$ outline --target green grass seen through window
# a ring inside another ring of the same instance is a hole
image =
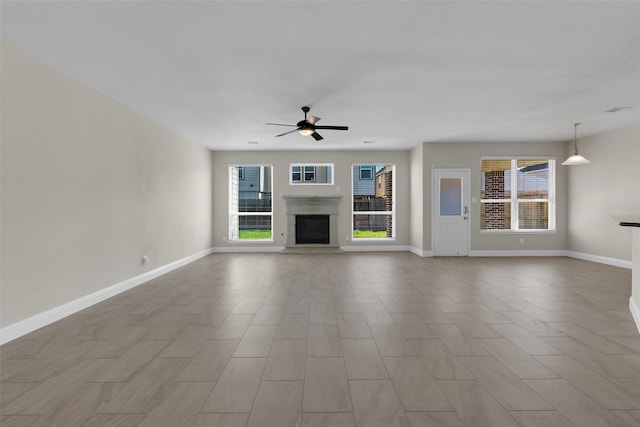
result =
[[[239,230],[239,239],[272,239],[272,231],[270,230],[248,229],[250,230]]]
[[[354,230],[353,235],[354,238],[387,238],[386,231],[360,230]]]

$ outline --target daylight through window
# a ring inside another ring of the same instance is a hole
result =
[[[244,166],[229,166],[229,181],[230,185],[229,192],[229,240],[272,239],[272,166],[268,165]]]
[[[522,231],[555,230],[555,160],[549,159],[515,158],[517,159],[482,159],[481,164],[481,230],[503,230]]]
[[[390,239],[395,237],[395,165],[383,165],[353,165],[352,170],[352,235],[353,239]]]
[[[290,184],[310,184],[333,185],[333,164],[301,164],[290,164]]]

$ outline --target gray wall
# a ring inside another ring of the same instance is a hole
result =
[[[410,152],[410,179],[411,183],[410,188],[410,244],[413,249],[419,253],[424,252],[424,234],[425,230],[424,225],[424,184],[423,145],[420,144]]]
[[[471,215],[470,249],[478,251],[498,251],[513,250],[544,251],[565,250],[567,231],[567,204],[566,171],[559,163],[565,159],[565,144],[555,142],[543,143],[423,143],[423,175],[424,205],[423,210],[424,250],[431,251],[432,183],[431,169],[450,168],[470,169],[471,181],[471,198],[476,198],[476,203],[472,201],[470,209]],[[482,156],[538,156],[556,159],[556,233],[540,234],[511,232],[505,233],[480,233],[480,168]],[[524,238],[524,243],[520,243],[520,238]]]
[[[619,260],[632,260],[633,233],[631,227],[620,227],[612,215],[640,215],[640,125],[578,139],[579,152],[593,163],[568,167],[568,250],[578,253]],[[640,307],[640,291],[637,277],[634,277],[634,287],[631,293],[636,307]],[[636,242],[637,254],[633,271],[636,276],[640,273],[640,251]],[[566,145],[566,154],[573,154],[573,143],[569,141]],[[640,241],[640,234],[636,232]]]
[[[211,247],[212,163],[211,152],[9,46],[2,45],[1,181],[2,185],[1,226],[1,250],[0,325],[6,326]],[[150,263],[142,266],[141,259],[145,255],[150,257]]]
[[[623,260],[631,260],[632,234],[629,228],[620,227],[611,216],[617,215],[640,214],[640,125],[578,139],[579,152],[592,162],[591,164],[568,167],[568,250],[576,252]],[[567,142],[564,155],[572,154],[574,142]]]
[[[409,198],[410,194],[409,169],[409,151],[404,151],[283,151],[271,152],[215,152],[213,178],[214,186],[214,205],[213,210],[214,222],[213,231],[214,247],[230,250],[245,247],[280,247],[286,244],[286,207],[282,195],[342,195],[340,206],[338,230],[339,242],[341,246],[385,245],[392,246],[405,246],[409,244]],[[351,167],[353,163],[388,164],[396,164],[396,191],[397,195],[396,214],[396,240],[389,242],[354,243],[346,239],[351,231]],[[273,242],[228,242],[229,195],[228,166],[240,164],[273,164]],[[294,163],[334,163],[334,185],[289,185],[289,164]]]

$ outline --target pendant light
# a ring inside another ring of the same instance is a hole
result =
[[[581,123],[574,123],[574,155],[569,156],[561,165],[576,165],[587,164],[592,163],[584,157],[578,153],[577,140],[577,127]]]

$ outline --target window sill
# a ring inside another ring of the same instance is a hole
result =
[[[352,237],[350,241],[353,243],[357,243],[378,242],[395,242],[397,238],[361,238],[363,237],[358,238]]]
[[[542,234],[557,234],[557,230],[480,230],[480,234],[497,234],[495,235],[504,234]]]

